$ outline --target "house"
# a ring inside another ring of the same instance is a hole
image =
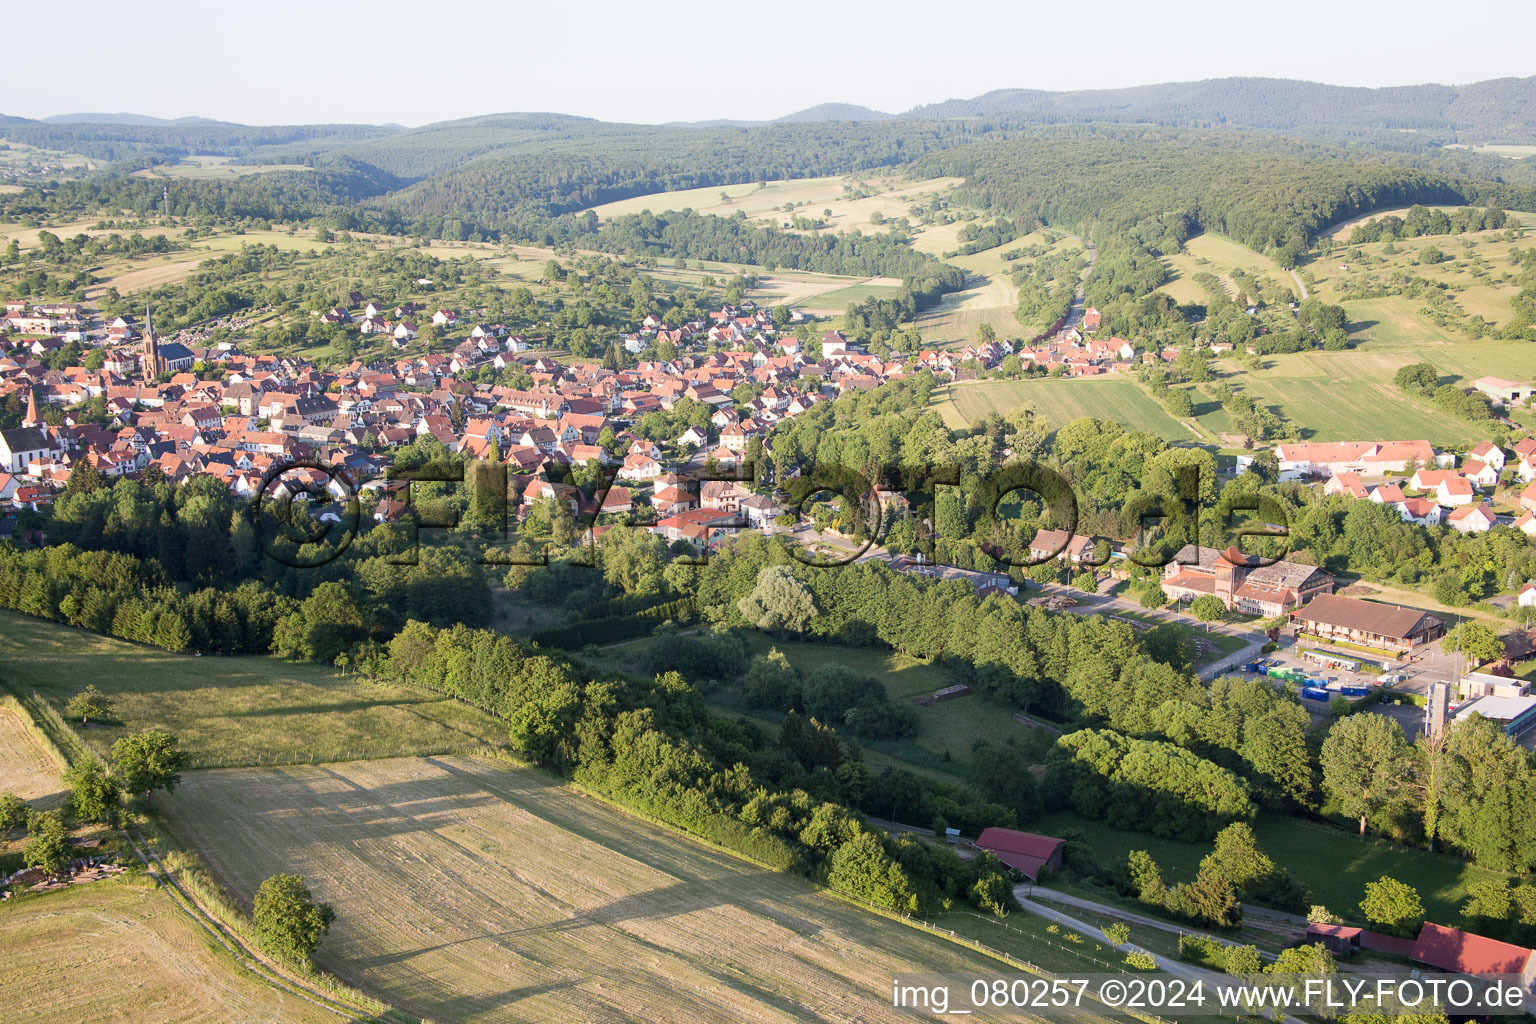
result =
[[[1486,532],[1496,523],[1496,517],[1490,505],[1486,503],[1480,503],[1476,505],[1468,505],[1455,509],[1446,518],[1446,524],[1458,532],[1465,534]]]
[[[1502,472],[1506,461],[1504,450],[1491,442],[1485,441],[1480,443],[1467,454],[1467,459],[1473,459],[1493,467],[1496,472]]]
[[[675,487],[668,486],[660,489],[651,496],[651,504],[659,516],[671,516],[691,509],[697,502],[694,496],[688,492]]]
[[[1063,530],[1038,530],[1030,545],[1030,556],[1033,561],[1041,562],[1059,555],[1072,563],[1078,563],[1091,554],[1094,546],[1092,540],[1086,537],[1073,535]]]
[[[1475,459],[1467,459],[1464,464],[1461,472],[1464,477],[1473,483],[1476,487],[1487,490],[1496,487],[1498,482],[1499,471],[1491,465]]]
[[[1532,482],[1521,491],[1519,498],[1519,504],[1521,508],[1530,511],[1536,511],[1536,482]]]
[[[1536,514],[1528,510],[1523,513],[1514,521],[1513,526],[1529,537],[1536,537]]]
[[[1276,446],[1279,480],[1283,482],[1303,479],[1310,476],[1332,476],[1347,471],[1377,476],[1390,473],[1406,473],[1409,466],[1422,467],[1439,465],[1439,457],[1427,440],[1389,442],[1341,442],[1280,444]]]
[[[437,326],[453,326],[457,324],[459,319],[459,315],[456,311],[439,309],[435,311],[432,317],[432,323]]]
[[[1421,469],[1414,473],[1409,482],[1411,488],[1421,491],[1434,492],[1437,502],[1447,507],[1455,507],[1472,503],[1474,495],[1474,489],[1471,481],[1453,470]]]
[[[691,445],[695,448],[701,448],[708,444],[708,432],[695,426],[691,426],[678,437],[679,444]]]
[[[1038,880],[1042,868],[1052,872],[1061,870],[1063,839],[998,827],[988,827],[982,831],[974,845],[991,853],[1004,864],[1034,881]]]
[[[1165,568],[1161,588],[1171,600],[1193,599],[1210,594],[1220,597],[1229,610],[1273,618],[1283,615],[1312,599],[1333,593],[1334,578],[1318,567],[1278,560],[1266,565],[1233,547],[1224,550],[1186,545]]]
[[[1515,405],[1536,393],[1530,384],[1522,384],[1493,376],[1486,376],[1475,379],[1471,383],[1473,388],[1485,395],[1496,405],[1505,406]]]
[[[1325,485],[1323,494],[1330,496],[1341,494],[1358,499],[1366,499],[1370,497],[1370,493],[1361,480],[1358,474],[1353,472],[1344,472],[1331,477]]]
[[[415,340],[418,336],[418,331],[416,326],[413,322],[402,320],[397,323],[393,332],[394,340],[403,342]]]
[[[1308,634],[1324,642],[1338,641],[1405,654],[1438,638],[1445,632],[1440,620],[1420,610],[1376,603],[1338,595],[1325,594],[1314,598],[1305,606],[1290,613],[1289,618],[1298,635]]]
[[[1082,324],[1084,332],[1092,332],[1096,330],[1100,327],[1102,319],[1102,314],[1097,308],[1089,307],[1084,310]]]
[[[848,341],[845,335],[837,330],[828,330],[823,335],[821,340],[823,357],[827,357],[844,354],[848,349]]]

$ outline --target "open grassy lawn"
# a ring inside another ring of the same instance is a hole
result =
[[[92,748],[104,754],[125,732],[157,727],[175,733],[197,766],[309,762],[469,750],[505,744],[505,733],[498,724],[458,703],[397,686],[367,684],[317,665],[290,663],[271,657],[232,657],[176,655],[8,612],[0,612],[0,677],[23,692],[36,691],[62,713],[68,698],[92,682],[112,699],[118,723],[85,727],[83,735]]]
[[[303,1023],[342,1021],[349,1016],[332,1012],[268,984],[241,966],[173,903],[169,894],[141,880],[100,882],[0,905],[0,991],[5,993],[2,1017],[31,1024],[74,1024],[81,1021],[131,1021],[137,1024],[222,1024],[233,1021]]]
[[[1085,415],[1119,422],[1130,429],[1146,431],[1169,440],[1192,440],[1195,435],[1171,416],[1135,382],[1127,379],[1039,379],[966,382],[949,385],[934,391],[933,404],[951,427],[960,428],[992,412],[1005,413],[1021,406],[1030,406],[1055,429]]]
[[[840,315],[846,312],[849,306],[865,301],[870,298],[895,298],[901,291],[900,282],[890,283],[874,283],[884,279],[871,279],[864,282],[849,285],[806,297],[805,301],[807,310],[813,313],[824,315]]]
[[[1480,867],[1460,858],[1402,847],[1371,837],[1363,839],[1343,829],[1295,818],[1262,815],[1252,824],[1262,849],[1312,891],[1313,900],[1353,923],[1364,924],[1358,908],[1366,884],[1386,874],[1418,889],[1429,920],[1453,926],[1462,926],[1460,910],[1470,884],[1507,877]],[[1055,836],[1070,828],[1088,835],[1098,861],[1108,867],[1122,866],[1131,850],[1147,850],[1162,868],[1167,882],[1193,879],[1201,859],[1211,851],[1210,843],[1187,843],[1111,827],[1102,821],[1087,819],[1073,811],[1056,811],[1027,825],[1030,830]]]
[[[278,871],[296,871],[337,911],[336,922],[316,957],[323,968],[407,1011],[440,1021],[868,1021],[900,1019],[885,1006],[892,973],[910,970],[961,972],[996,969],[995,960],[844,904],[795,877],[778,874],[715,852],[562,787],[540,773],[466,757],[376,761],[314,767],[196,772],[161,803],[226,885],[247,901],[261,880]]]

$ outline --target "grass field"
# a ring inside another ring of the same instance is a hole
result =
[[[843,904],[802,880],[747,865],[575,794],[536,772],[468,758],[429,758],[301,768],[194,772],[163,805],[228,886],[247,900],[262,879],[279,870],[299,871],[338,918],[317,957],[322,967],[410,1012],[440,1021],[837,1021],[898,1019],[884,1006],[892,973],[905,970],[974,971],[997,966],[980,955]]]
[[[158,166],[134,172],[134,176],[158,178],[211,180],[227,180],[243,176],[274,171],[310,171],[309,166],[297,164],[245,165],[231,163],[229,157],[205,155],[194,155],[177,164]]]
[[[969,424],[992,412],[1005,413],[1021,406],[1030,406],[1055,429],[1079,417],[1090,416],[1119,422],[1130,429],[1146,431],[1169,440],[1193,440],[1195,435],[1171,416],[1137,384],[1129,380],[1042,379],[1038,380],[967,382],[949,385],[934,391],[933,403],[949,426],[958,428]]]
[[[1238,268],[1251,277],[1267,277],[1276,283],[1299,293],[1298,287],[1289,274],[1270,258],[1222,236],[1203,233],[1188,240],[1183,252],[1161,258],[1172,279],[1159,289],[1173,297],[1176,302],[1203,305],[1207,300],[1206,293],[1192,280],[1195,275],[1202,272],[1214,274],[1223,284],[1230,296],[1235,297],[1239,290],[1231,271]]]
[[[1488,428],[1452,416],[1423,400],[1404,394],[1391,383],[1391,373],[1371,368],[1377,353],[1306,353],[1266,357],[1263,369],[1241,372],[1234,382],[1261,404],[1280,408],[1286,417],[1300,427],[1306,441],[1425,439],[1441,445],[1466,443],[1489,436]],[[1413,360],[1406,358],[1391,368]]]
[[[61,711],[70,696],[92,681],[112,699],[120,724],[88,726],[82,733],[92,748],[104,754],[124,732],[156,727],[176,734],[196,765],[252,765],[474,750],[505,743],[505,733],[495,722],[457,703],[396,686],[365,684],[327,668],[264,657],[197,657],[171,654],[7,612],[0,612],[0,676],[24,692],[35,690]]]
[[[31,1024],[74,1024],[81,1021],[131,1021],[137,1024],[225,1024],[233,1021],[305,1024],[341,1021],[344,1017],[268,985],[238,965],[161,891],[144,882],[113,880],[0,906],[0,992],[5,993],[2,1017]]]
[[[1000,744],[1027,739],[1032,730],[1013,719],[1011,710],[972,695],[926,707],[917,707],[918,734],[910,739],[891,741],[860,741],[865,750],[955,780],[967,779],[973,758],[971,745],[977,738]],[[890,699],[902,704],[958,681],[944,666],[921,661],[893,651],[819,644],[772,641],[755,633],[748,638],[754,656],[776,646],[803,676],[825,665],[839,665],[883,683]],[[721,711],[734,716],[742,710],[738,702],[724,706],[725,701],[740,699],[734,690],[709,696]],[[763,713],[775,729],[783,716]]]
[[[29,725],[13,706],[0,705],[0,794],[11,793],[22,799],[48,808],[60,802],[65,793],[59,765],[52,756],[30,732]]]
[[[1366,884],[1386,874],[1417,888],[1430,921],[1455,926],[1462,924],[1460,910],[1470,884],[1508,877],[1476,866],[1465,859],[1402,847],[1371,837],[1363,839],[1343,829],[1299,819],[1263,815],[1252,824],[1262,850],[1312,890],[1313,900],[1348,920],[1363,923],[1358,907]],[[1091,836],[1096,858],[1107,867],[1121,866],[1131,850],[1147,850],[1162,868],[1167,882],[1193,879],[1201,859],[1211,851],[1210,843],[1187,843],[1119,829],[1070,811],[1053,812],[1028,824],[1029,829],[1054,836],[1073,828]]]
[[[846,312],[848,307],[871,298],[895,298],[900,292],[900,283],[877,283],[866,282],[855,284],[807,297],[807,311],[823,315],[840,315]]]

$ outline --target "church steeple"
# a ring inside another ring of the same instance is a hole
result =
[[[145,385],[153,383],[161,371],[161,361],[158,350],[158,340],[153,331],[151,308],[146,302],[146,323],[141,347],[140,370],[141,379]]]
[[[27,428],[40,428],[43,424],[38,408],[35,390],[28,388],[28,404],[25,417],[20,426]]]

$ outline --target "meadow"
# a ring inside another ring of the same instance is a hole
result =
[[[5,994],[4,1016],[31,1024],[73,1024],[80,1021],[132,1021],[136,1024],[221,1024],[232,1021],[281,1021],[294,1024],[322,1024],[357,1018],[321,1007],[273,986],[241,967],[174,903],[166,891],[141,878],[96,883],[8,903],[0,909],[0,987]]]
[[[1192,280],[1197,273],[1211,273],[1220,280],[1230,296],[1235,298],[1241,290],[1234,277],[1234,269],[1254,278],[1268,278],[1299,295],[1300,285],[1272,259],[1222,236],[1206,233],[1188,239],[1183,252],[1163,257],[1162,262],[1170,272],[1171,280],[1159,289],[1181,304],[1203,305],[1207,300],[1206,293]]]
[[[323,968],[409,1012],[436,1020],[835,1021],[898,1019],[885,1004],[892,973],[909,970],[962,972],[993,969],[997,963],[943,939],[884,920],[820,892],[808,882],[736,860],[563,788],[538,772],[468,757],[387,760],[315,767],[197,772],[161,804],[227,887],[247,901],[260,880],[279,870],[298,871],[338,915],[316,958]]]
[[[951,428],[962,428],[992,413],[1005,414],[1024,405],[1032,408],[1055,429],[1085,415],[1118,422],[1129,429],[1146,431],[1171,441],[1189,441],[1197,435],[1172,417],[1140,386],[1130,379],[1035,379],[1031,380],[993,380],[952,384],[935,390],[930,407],[937,408]]]
[[[0,612],[0,679],[22,693],[36,691],[61,713],[69,698],[91,681],[114,702],[114,723],[89,725],[80,731],[91,748],[105,755],[116,739],[129,732],[156,727],[175,734],[195,766],[282,764],[474,750],[505,745],[505,732],[496,722],[458,703],[399,686],[367,683],[324,667],[259,656],[230,657],[178,655],[7,612]]]
[[[1464,859],[1401,846],[1373,836],[1362,838],[1348,830],[1320,822],[1265,814],[1252,823],[1261,848],[1311,890],[1314,902],[1347,919],[1361,923],[1358,906],[1367,884],[1386,874],[1418,889],[1428,920],[1452,926],[1463,925],[1460,909],[1472,884],[1482,881],[1506,879],[1504,874],[1479,867]],[[1132,850],[1147,850],[1163,870],[1164,878],[1170,883],[1194,879],[1200,861],[1211,851],[1210,843],[1188,843],[1120,829],[1070,811],[1056,811],[1029,823],[1030,830],[1058,836],[1071,829],[1091,838],[1094,855],[1104,867],[1121,867]]]

